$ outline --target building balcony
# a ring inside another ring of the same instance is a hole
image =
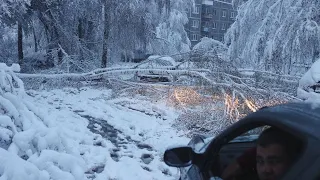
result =
[[[203,26],[202,31],[207,32],[209,32],[209,28],[208,27],[204,27]]]

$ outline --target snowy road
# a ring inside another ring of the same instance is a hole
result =
[[[86,177],[89,179],[115,179],[119,180],[132,179],[177,179],[178,173],[176,169],[168,168],[161,160],[164,151],[168,146],[184,144],[188,143],[189,139],[184,137],[181,132],[177,132],[171,125],[178,116],[174,109],[167,107],[164,102],[152,103],[148,100],[129,98],[111,98],[111,90],[99,89],[82,88],[80,89],[69,89],[46,91],[29,91],[30,98],[40,110],[58,122],[60,127],[66,128],[66,130],[70,132],[69,136],[76,138],[87,139],[92,139],[92,144],[80,141],[80,158],[84,160],[87,166]],[[70,133],[74,131],[76,135]]]

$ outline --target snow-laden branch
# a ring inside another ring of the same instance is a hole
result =
[[[320,21],[319,14],[320,1],[315,1],[303,0],[299,1],[291,0],[250,0],[239,7],[238,15],[236,20],[228,31],[225,38],[226,44],[230,45],[228,50],[231,60],[239,67],[250,67],[254,69],[270,71],[278,73],[291,74],[305,73],[305,69],[304,65],[311,65],[319,56]],[[239,0],[234,1],[239,3]]]
[[[56,119],[52,119],[45,114],[44,109],[39,110],[39,107],[35,107],[26,94],[23,83],[12,70],[19,71],[19,66],[15,65],[9,67],[0,62],[0,152],[0,175],[1,179],[8,180],[33,179],[53,180],[64,179],[79,179],[83,180],[87,179],[85,176],[86,166],[84,160],[78,157],[80,153],[79,149],[80,141],[86,141],[81,137],[73,137],[66,135],[72,133],[76,134],[79,130],[74,130],[67,127],[61,127],[56,123]],[[87,133],[83,132],[82,136]]]
[[[175,69],[171,67],[167,67],[152,69],[134,68],[110,68],[98,69],[88,73],[78,74],[16,74],[21,78],[26,79],[24,78],[56,79],[63,80],[80,81],[103,80],[107,80],[114,77],[119,77],[125,75],[144,75],[151,74],[159,76],[171,76],[175,77],[184,76],[196,77],[201,79],[209,85],[214,86],[220,86],[230,88],[238,88],[247,89],[252,91],[256,91],[263,94],[270,92],[270,89],[262,89],[254,86],[256,76],[253,75],[248,77],[248,76],[243,77],[236,75],[230,74],[223,72],[213,72],[207,69]],[[291,83],[297,83],[297,80],[293,82],[294,76],[287,77],[271,73],[265,72],[261,72],[262,74],[258,80],[280,80],[284,82]],[[260,74],[260,71],[254,71],[254,73]],[[288,77],[290,80],[287,80]]]

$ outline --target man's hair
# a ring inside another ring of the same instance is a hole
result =
[[[279,129],[274,127],[270,127],[262,132],[259,137],[257,141],[257,145],[262,147],[266,147],[272,144],[276,144],[280,145],[284,147],[285,151],[291,159],[296,157],[299,152],[300,146],[299,140],[295,137],[290,134],[283,131]]]

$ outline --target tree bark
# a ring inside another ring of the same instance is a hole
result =
[[[34,51],[37,52],[38,52],[38,42],[35,30],[34,23],[33,26],[33,30],[34,44]]]
[[[19,65],[22,66],[23,64],[23,35],[22,26],[20,22],[18,22],[18,57]]]
[[[102,68],[106,68],[107,67],[108,57],[108,43],[110,27],[110,20],[111,20],[110,16],[111,12],[110,13],[111,7],[110,9],[110,4],[107,3],[107,0],[105,0],[103,14],[104,12],[104,27],[103,44],[102,51],[101,66]]]
[[[84,20],[80,18],[78,21],[79,25],[78,23],[78,36],[80,41],[83,40],[84,36],[84,32],[83,28],[84,30],[83,23]]]

